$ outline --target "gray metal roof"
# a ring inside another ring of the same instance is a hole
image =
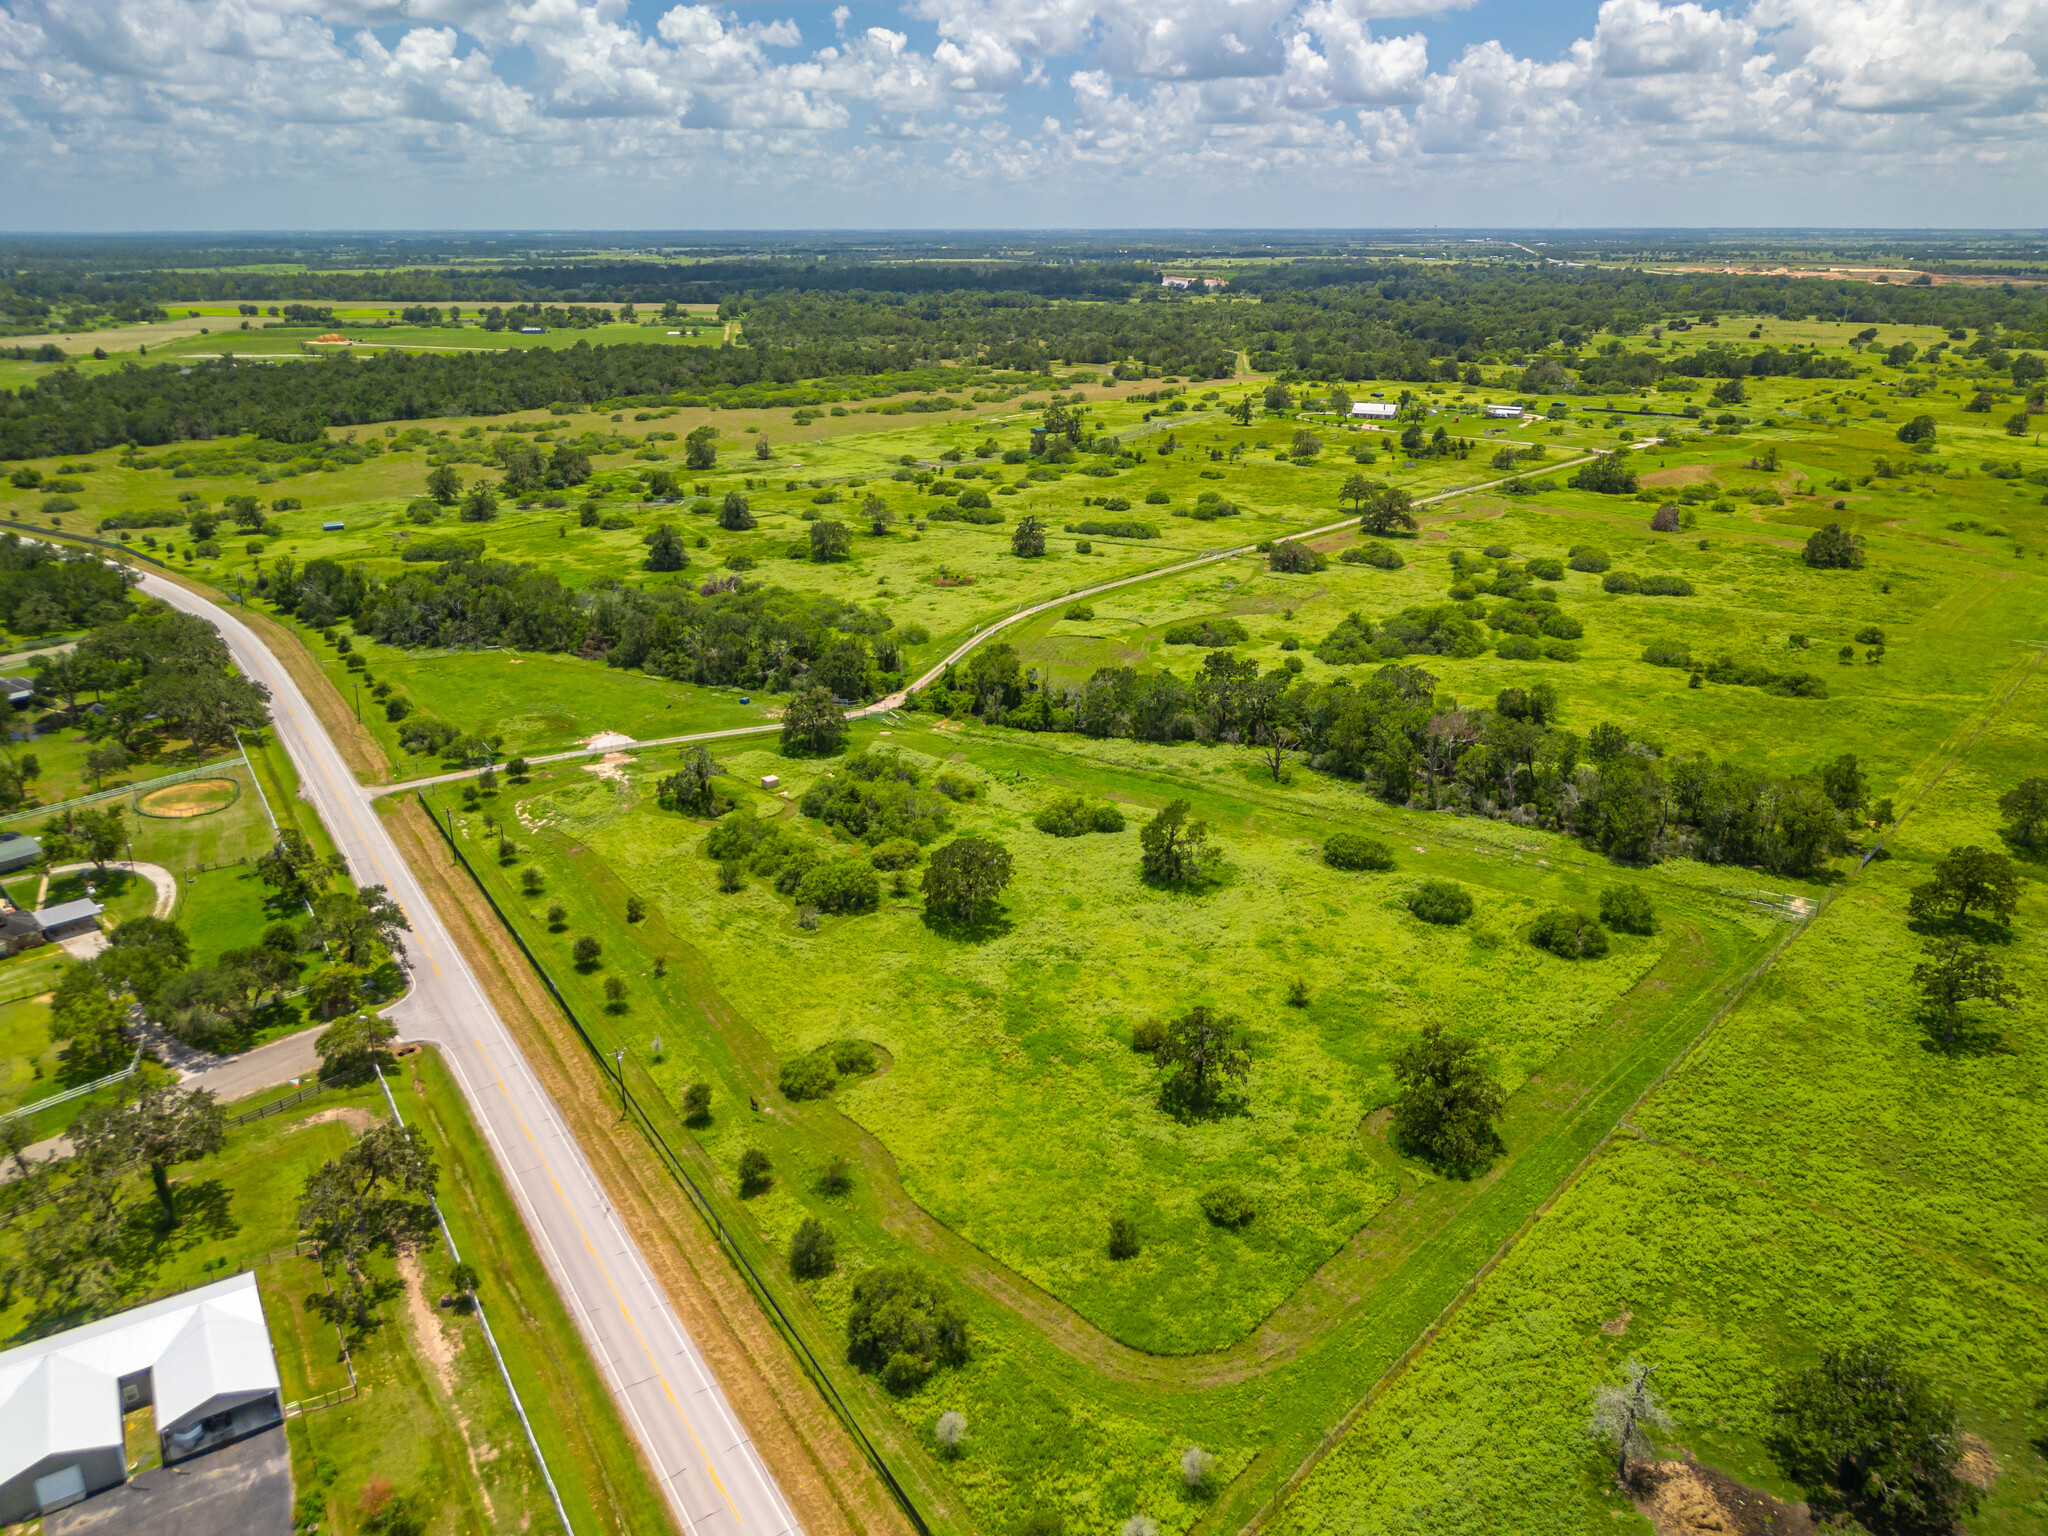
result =
[[[0,1353],[0,1483],[6,1482],[53,1454],[124,1445],[119,1380],[149,1369],[158,1425],[168,1425],[220,1396],[280,1391],[281,1385],[254,1276],[249,1272]]]
[[[104,910],[101,904],[92,900],[83,898],[36,911],[34,915],[38,923],[46,929],[64,926],[91,918],[97,918]]]

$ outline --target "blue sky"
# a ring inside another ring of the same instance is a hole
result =
[[[1082,0],[909,0],[701,5],[609,0],[0,0],[0,221],[30,228],[540,227],[544,228],[1859,225],[2031,226],[2048,222],[2039,164],[2048,106],[2048,0]]]

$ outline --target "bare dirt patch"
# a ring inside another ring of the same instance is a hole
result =
[[[433,1305],[427,1298],[425,1277],[416,1253],[408,1250],[399,1253],[396,1266],[405,1289],[408,1313],[423,1357],[432,1367],[444,1391],[452,1396],[455,1390],[454,1361],[457,1346],[449,1338]]]
[[[627,784],[626,766],[638,760],[628,754],[620,752],[608,752],[597,762],[582,765],[582,771],[621,785]]]
[[[1625,1334],[1633,1316],[1632,1312],[1625,1310],[1614,1318],[1602,1321],[1599,1326],[1602,1333],[1612,1337],[1617,1337]]]
[[[1961,1454],[1956,1468],[1958,1476],[1982,1492],[1988,1492],[2001,1469],[1988,1443],[1974,1434],[1965,1434],[1960,1437]]]
[[[1640,475],[1640,482],[1647,486],[1680,485],[1705,481],[1711,478],[1712,467],[1704,465],[1689,465],[1658,470]]]
[[[377,1118],[369,1110],[359,1106],[337,1106],[318,1111],[299,1122],[295,1129],[302,1129],[318,1124],[338,1121],[345,1124],[358,1135],[365,1133],[377,1123]]]
[[[164,819],[187,819],[206,815],[223,810],[239,797],[239,785],[232,779],[221,778],[192,781],[167,787],[141,797],[138,807],[143,814]]]
[[[628,746],[634,744],[634,737],[617,732],[599,732],[584,740],[581,745],[587,748],[595,749]]]
[[[1789,1505],[1711,1468],[1685,1459],[1639,1465],[1631,1469],[1630,1495],[1638,1510],[1652,1522],[1659,1536],[1813,1536],[1821,1530],[1803,1504]]]

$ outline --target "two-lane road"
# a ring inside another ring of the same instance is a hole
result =
[[[271,691],[273,726],[298,768],[304,792],[319,812],[359,884],[382,884],[402,907],[412,928],[405,944],[415,987],[390,1013],[405,1038],[436,1043],[449,1061],[523,1211],[529,1230],[689,1536],[781,1536],[801,1530],[792,1511],[627,1231],[618,1220],[561,1115],[524,1059],[370,804],[285,667],[232,611],[147,571],[141,585],[150,596],[217,625],[239,669]],[[545,1418],[552,1405],[528,1401],[528,1414]]]

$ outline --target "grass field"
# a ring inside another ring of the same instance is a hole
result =
[[[1032,736],[906,712],[859,726],[855,741],[976,783],[949,823],[1003,841],[1018,863],[1003,922],[970,940],[928,926],[908,891],[810,930],[763,877],[724,893],[698,823],[653,804],[675,749],[548,768],[464,811],[459,788],[430,791],[482,880],[604,1048],[619,1047],[715,1205],[860,1412],[927,1446],[938,1414],[958,1408],[970,1426],[958,1458],[905,1452],[968,1511],[959,1528],[1006,1533],[1045,1507],[1079,1533],[1147,1514],[1166,1531],[1644,1531],[1583,1432],[1591,1394],[1633,1352],[1657,1363],[1684,1448],[1755,1487],[1793,1496],[1763,1443],[1771,1382],[1831,1344],[1889,1327],[1949,1387],[2000,1468],[1971,1531],[2024,1532],[2048,1517],[2039,1455],[2043,1264],[2042,903],[2036,870],[2002,959],[2027,997],[1980,1055],[1933,1053],[1912,1002],[1905,892],[1955,843],[1996,844],[1995,798],[2043,758],[2048,457],[1968,402],[1985,377],[1973,362],[1891,369],[1871,350],[1856,380],[1759,379],[1729,419],[1625,416],[1586,396],[1505,436],[1548,449],[1533,494],[1464,493],[1428,507],[1397,571],[1341,563],[1353,532],[1320,537],[1327,571],[1283,577],[1252,555],[1150,577],[1165,566],[1335,521],[1354,443],[1380,450],[1371,469],[1426,498],[1500,478],[1477,406],[1513,389],[1418,386],[1446,426],[1482,441],[1470,459],[1403,461],[1380,436],[1317,424],[1328,446],[1313,465],[1276,457],[1301,421],[1220,416],[1245,383],[1191,387],[1176,413],[1088,383],[1083,392],[1139,462],[1109,474],[1033,479],[976,448],[1022,446],[1031,419],[1013,398],[921,417],[676,410],[616,433],[720,428],[718,469],[686,477],[709,498],[745,489],[762,526],[725,534],[706,516],[609,499],[632,527],[582,528],[568,497],[450,529],[578,584],[640,575],[641,535],[665,517],[686,533],[693,583],[747,555],[758,579],[872,605],[928,636],[904,647],[913,674],[994,618],[1107,580],[1149,577],[1009,631],[1025,662],[1068,688],[1105,664],[1192,671],[1206,649],[1164,643],[1176,620],[1231,616],[1250,632],[1238,653],[1322,681],[1371,673],[1313,654],[1338,622],[1448,601],[1455,553],[1558,557],[1594,544],[1623,572],[1684,577],[1690,597],[1614,593],[1575,569],[1551,585],[1585,632],[1575,662],[1415,656],[1458,700],[1548,681],[1572,732],[1610,721],[1662,749],[1798,776],[1849,750],[1904,819],[1884,860],[1842,859],[1815,881],[1681,861],[1624,869],[1553,832],[1387,806],[1303,766],[1277,784],[1246,747]],[[401,652],[357,640],[369,674],[423,710],[531,756],[614,731],[641,739],[763,721],[778,699],[681,686],[564,655]],[[1389,1145],[1390,1057],[1430,1018],[1477,1036],[1509,1091],[1500,1164],[1471,1183],[1444,1178]],[[840,1360],[855,1274],[908,1259],[945,1276],[976,1338],[970,1361],[894,1398]],[[306,501],[259,557],[330,555],[394,573],[426,464],[401,452],[275,486]],[[1243,1112],[1183,1121],[1165,1112],[1131,1027],[1203,1003],[1244,1016],[1254,1059]],[[792,801],[835,764],[784,760],[767,735],[718,745],[722,789],[745,811],[855,855],[867,849],[795,814]],[[1573,965],[1528,944],[1530,919],[1554,901],[1589,909],[1613,882],[1649,892],[1660,928]],[[1137,825],[1178,796],[1216,827],[1223,874],[1197,894],[1166,894],[1137,878]],[[952,450],[1002,476],[1004,527],[915,522],[936,497],[893,474]],[[837,566],[786,558],[808,510],[836,516],[874,490],[902,519]],[[1648,663],[1647,646],[1814,674],[1826,697],[1785,697]],[[1572,491],[1558,463],[1655,432],[1640,499]],[[873,1048],[877,1068],[802,1104],[777,1089],[784,1063],[849,1042]],[[1036,809],[1067,790],[1121,805],[1127,830],[1060,842],[1034,829]],[[78,518],[167,500],[165,477],[100,464]],[[1464,929],[1419,924],[1400,898],[1432,876],[1464,884],[1479,910]],[[1392,872],[1340,875],[1316,855],[1333,830],[1366,831],[1396,849]],[[806,1216],[836,1233],[838,1271],[799,1284],[782,1256]],[[1160,528],[1156,541],[1061,533],[1111,494]],[[1814,571],[1798,551],[1828,521],[1865,538],[1862,569]],[[1241,1231],[1204,1220],[1200,1195],[1237,1183],[1258,1213]],[[1845,348],[1852,327],[1771,322],[1761,343]],[[1012,557],[1006,529],[1028,511],[1055,529],[1043,560]],[[599,481],[678,456],[679,440],[599,457]],[[1671,382],[1613,405],[1676,412],[1709,386]],[[1935,453],[1910,459],[1896,427],[1923,410],[1939,422]],[[364,689],[364,718],[406,779],[435,765],[405,757]],[[1217,1458],[1209,1488],[1189,1494],[1177,1466],[1189,1443]],[[200,578],[251,581],[257,569],[236,540]],[[688,1083],[712,1085],[711,1121],[684,1128],[677,1105]],[[1214,522],[1174,516],[1212,488],[1242,509]],[[773,1159],[767,1186],[742,1192],[736,1168],[751,1147]],[[345,698],[355,677],[330,643],[304,637]],[[1110,1217],[1137,1221],[1138,1256],[1108,1256]],[[501,866],[479,811],[500,820],[521,851]],[[1664,346],[1739,341],[1733,321]],[[1664,501],[1687,509],[1678,532],[1649,526]],[[213,498],[254,481],[179,480]],[[844,1193],[820,1182],[837,1157],[854,1171]],[[588,935],[603,955],[579,971],[570,946]]]

